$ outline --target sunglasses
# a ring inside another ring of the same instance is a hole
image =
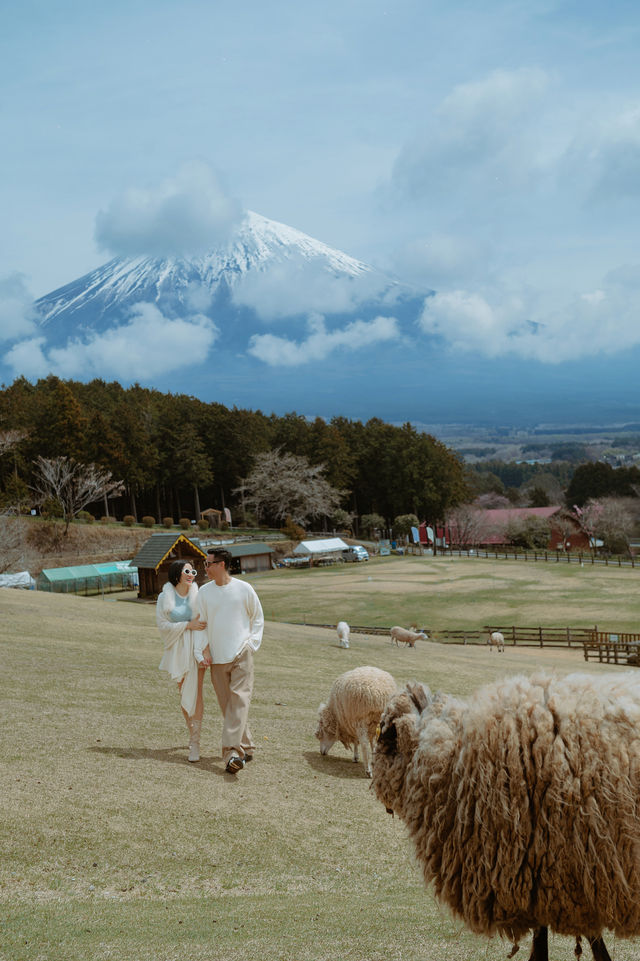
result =
[[[195,570],[191,570],[187,568],[184,568],[182,573],[188,576],[197,576],[197,571]]]
[[[205,561],[205,567],[209,567],[218,564],[224,563],[223,561],[219,560],[209,560]]]

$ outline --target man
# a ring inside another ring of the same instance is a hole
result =
[[[209,549],[205,565],[209,582],[199,590],[197,606],[201,619],[207,623],[206,630],[198,632],[194,644],[194,653],[197,661],[211,667],[211,679],[223,717],[222,744],[222,755],[226,770],[236,774],[253,756],[255,748],[248,725],[248,717],[254,677],[253,654],[260,647],[264,625],[263,611],[258,596],[250,584],[231,576],[230,571],[232,556],[227,550]]]

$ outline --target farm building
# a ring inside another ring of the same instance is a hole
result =
[[[529,518],[538,518],[548,522],[550,531],[547,550],[587,550],[591,547],[589,536],[581,530],[577,521],[569,512],[558,506],[535,508],[507,508],[479,510],[474,523],[475,531],[466,533],[469,543],[489,549],[509,544],[508,528],[512,525],[526,522]],[[457,531],[453,521],[448,524],[449,539],[453,545],[460,543],[463,534]]]
[[[198,572],[196,581],[200,587],[206,580],[204,566],[205,550],[184,534],[166,533],[153,533],[130,563],[138,568],[139,584],[138,597],[143,598],[153,598],[158,595],[167,581],[169,567],[174,560],[189,560]]]
[[[56,593],[87,594],[99,594],[132,589],[138,585],[138,574],[134,561],[117,561],[104,563],[45,569],[38,575],[36,582],[37,590]]]
[[[270,570],[273,566],[274,549],[263,543],[257,542],[244,544],[230,544],[225,547],[231,554],[233,558],[231,569],[231,574],[250,573],[255,571]]]
[[[213,508],[208,508],[200,513],[200,518],[208,520],[211,528],[220,529],[222,523],[224,519],[223,511]]]

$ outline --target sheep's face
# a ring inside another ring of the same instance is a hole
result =
[[[421,710],[426,706],[430,697],[429,691],[420,684],[407,685],[406,690],[392,699],[381,718],[380,731],[373,758],[372,786],[378,798],[385,806],[388,812],[402,815],[404,789],[407,771],[411,763],[418,744],[418,728]]]
[[[320,742],[320,751],[322,755],[326,755],[338,738],[337,737],[335,726],[335,719],[332,711],[326,705],[321,704],[318,710],[318,724],[315,732],[315,736]]]

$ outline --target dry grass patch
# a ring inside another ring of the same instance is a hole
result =
[[[485,648],[421,644],[414,650],[396,647],[385,637],[352,635],[350,650],[340,650],[333,631],[268,622],[263,646],[257,657],[252,726],[259,748],[255,761],[236,777],[224,774],[219,749],[220,722],[212,691],[207,688],[201,763],[186,762],[186,731],[175,691],[157,670],[161,652],[151,605],[0,590],[3,629],[0,650],[4,671],[2,710],[10,732],[0,746],[0,773],[3,785],[2,859],[0,863],[0,958],[9,961],[87,961],[149,961],[274,958],[289,961],[484,959],[504,959],[509,946],[472,937],[438,908],[422,883],[401,823],[389,817],[374,797],[361,769],[339,745],[323,759],[313,736],[317,708],[338,673],[366,662],[391,672],[401,684],[412,677],[461,694],[497,676],[544,666],[563,673],[580,668],[598,674],[603,667],[584,663],[578,650],[509,649],[499,656]],[[551,959],[571,957],[569,939],[553,939]],[[640,960],[640,948],[624,944],[624,958]]]

